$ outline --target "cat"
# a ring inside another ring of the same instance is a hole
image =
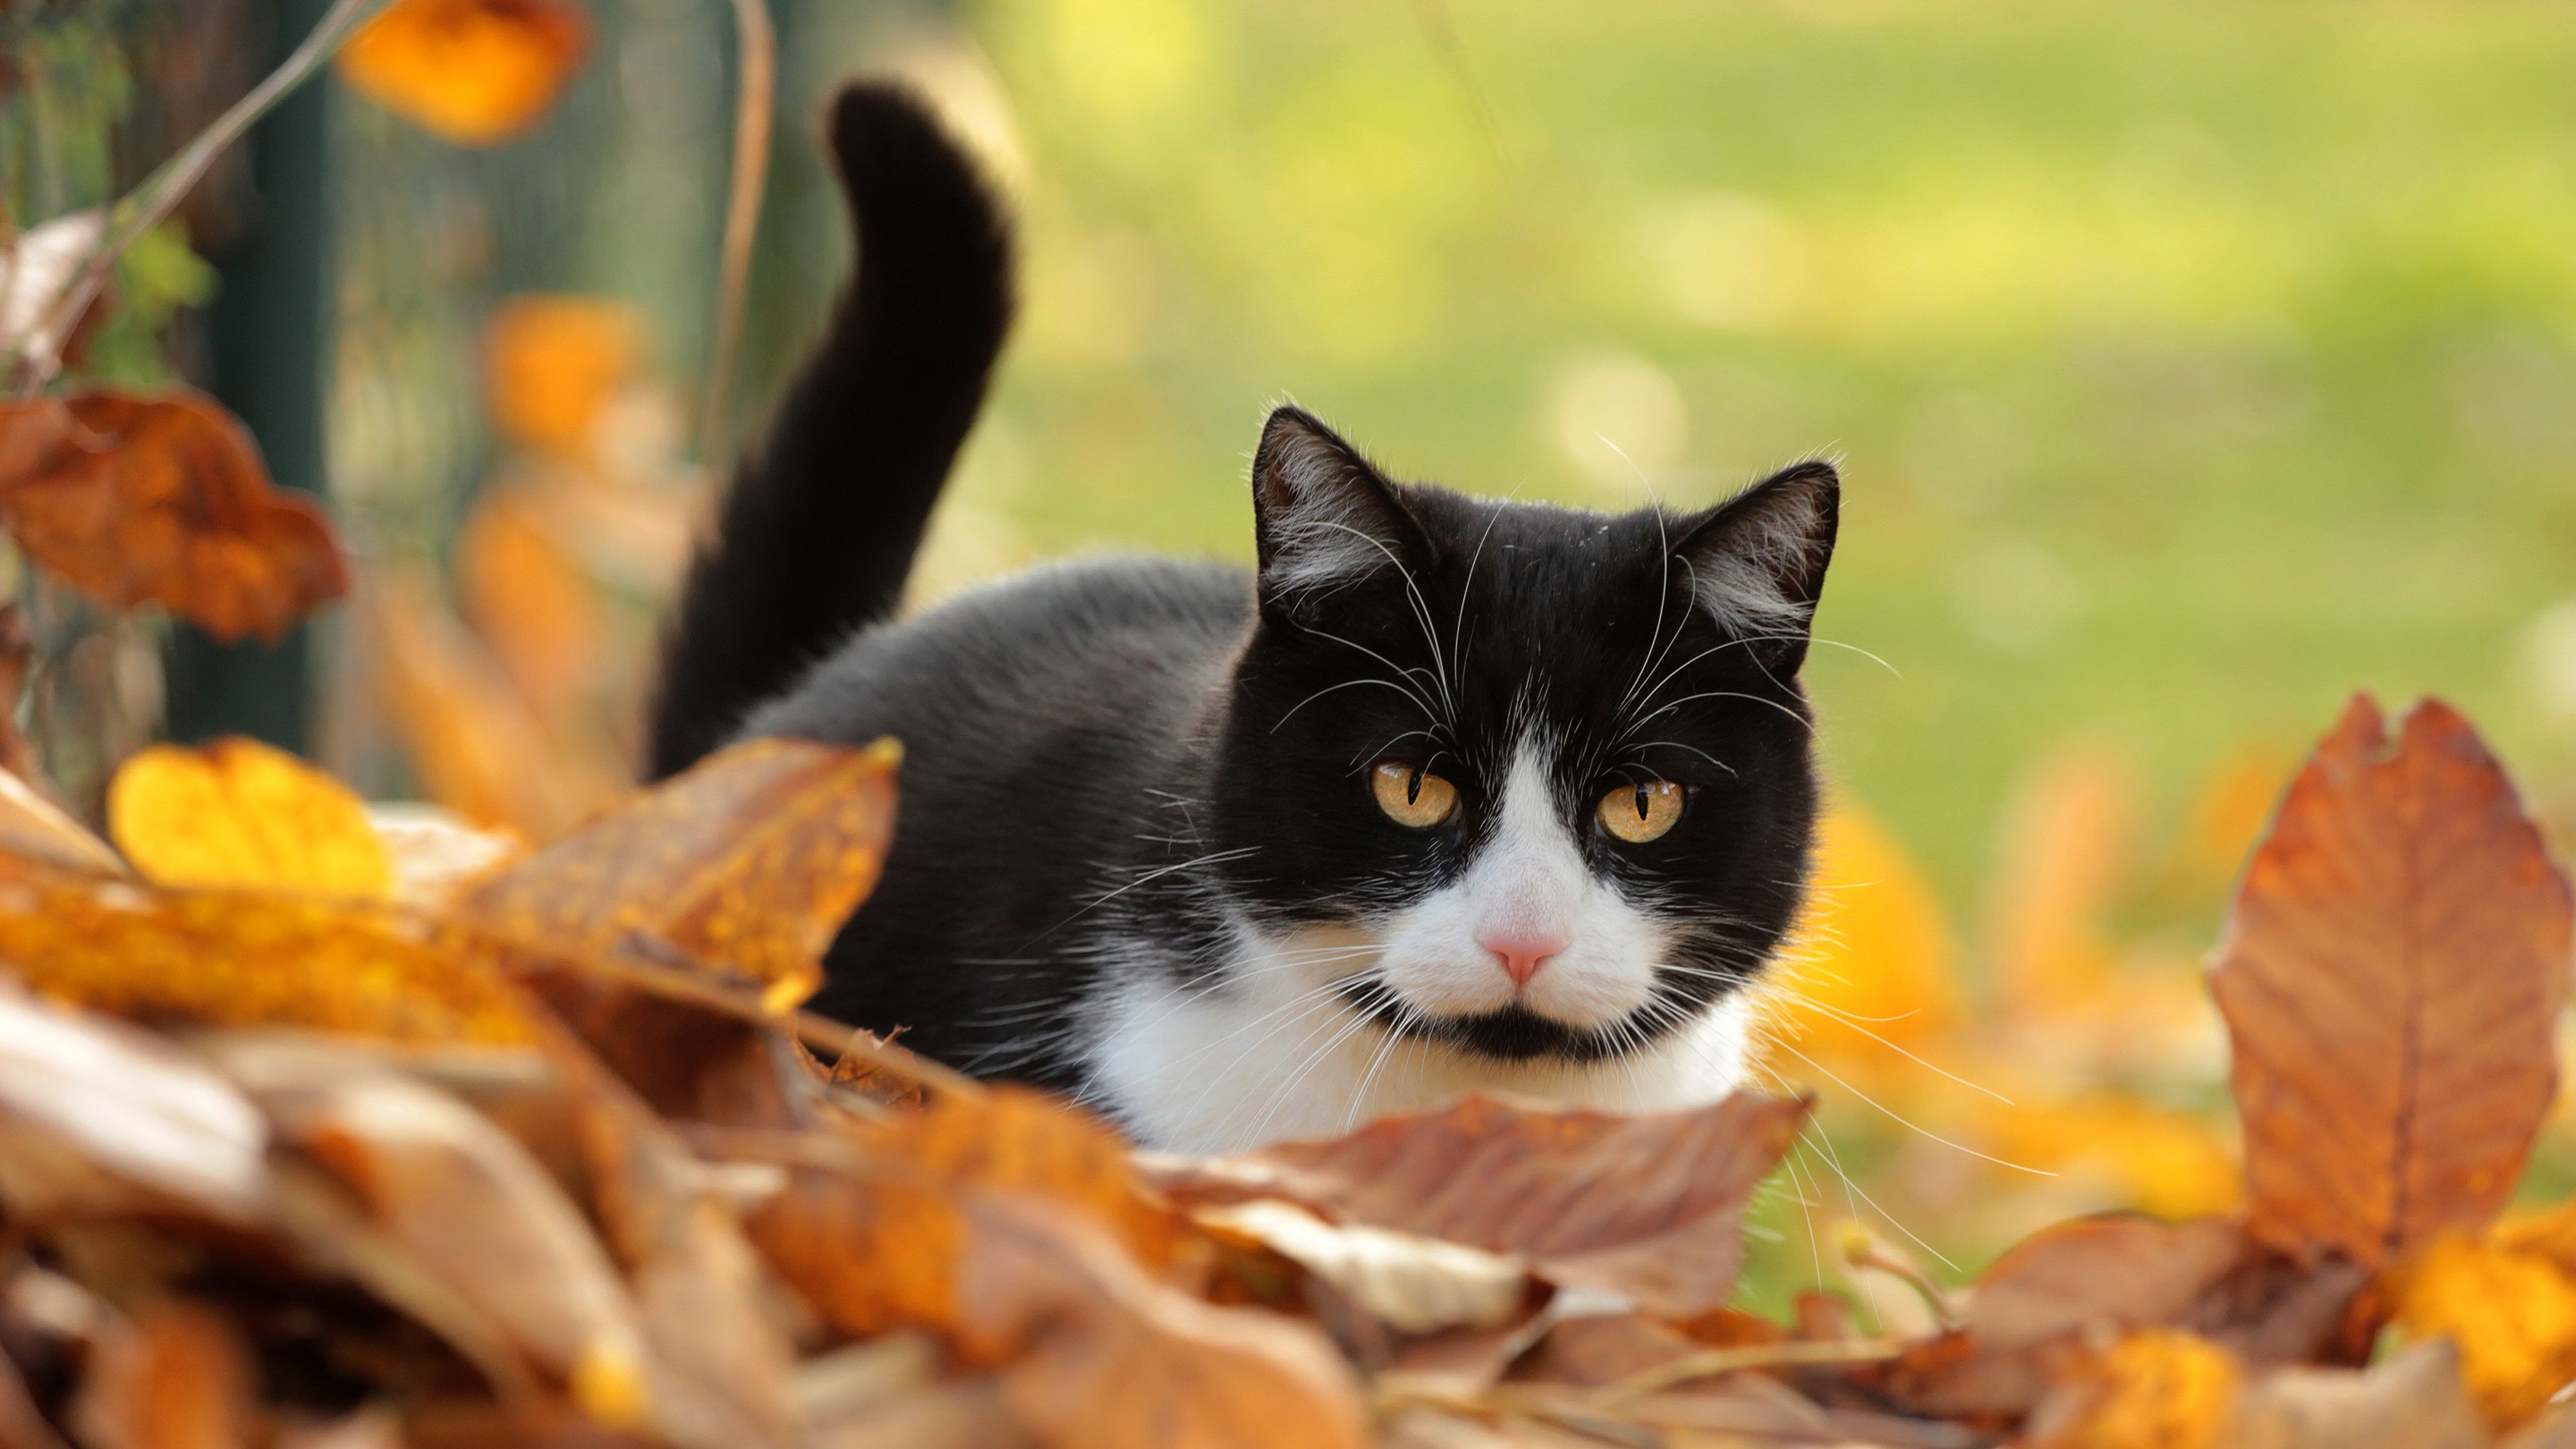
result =
[[[1037,567],[897,621],[903,582],[946,474],[975,417],[1012,311],[1009,227],[976,170],[905,90],[866,82],[838,96],[827,129],[862,251],[854,280],[756,452],[741,464],[671,620],[650,728],[649,773],[668,776],[733,737],[904,741],[899,824],[880,884],[837,936],[814,1008],[970,1071],[1074,1093],[1148,1145],[1201,1152],[1322,1134],[1479,1088],[1633,1110],[1722,1097],[1744,1077],[1749,993],[1801,910],[1819,801],[1812,712],[1798,679],[1838,524],[1839,476],[1826,461],[1798,462],[1709,509],[1603,514],[1398,482],[1306,410],[1270,411],[1250,467],[1258,567],[1108,556]]]

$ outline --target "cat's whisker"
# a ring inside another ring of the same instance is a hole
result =
[[[1779,711],[1813,735],[1814,731],[1813,721],[1786,705],[1764,696],[1737,691],[1721,691],[1701,692],[1672,701],[1640,719],[1632,727],[1632,731],[1671,711],[1703,699],[1732,698],[1758,703]]]
[[[1438,724],[1439,719],[1415,689],[1373,676],[1363,676],[1324,687],[1307,696],[1289,709],[1271,727],[1270,732],[1274,734],[1305,706],[1342,689],[1366,686],[1374,686],[1398,690],[1419,707]]]
[[[1863,1025],[1861,1019],[1845,1015],[1829,1005],[1782,987],[1778,991],[1782,997],[1821,1012],[1911,1062],[1952,1082],[1984,1095],[2005,1106],[2017,1106],[2009,1097],[1939,1066]]]
[[[1972,1157],[2033,1176],[2055,1178],[2058,1173],[2025,1165],[1981,1151],[1935,1133],[1879,1102],[1784,1041],[1777,1045],[1870,1107],[1924,1138]]]
[[[1410,570],[1385,542],[1371,534],[1337,521],[1327,521],[1324,526],[1352,534],[1378,550],[1390,563],[1404,583],[1409,606],[1432,652],[1436,671],[1434,678],[1440,689],[1443,704],[1454,719],[1456,705],[1448,689],[1446,658],[1436,637],[1427,603]]]

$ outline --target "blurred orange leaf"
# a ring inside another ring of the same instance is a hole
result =
[[[197,394],[179,391],[150,400],[103,392],[0,405],[0,519],[34,560],[111,609],[157,602],[228,641],[252,635],[272,642],[312,609],[347,592],[346,565],[324,516],[311,502],[273,488],[247,431],[217,404]]]
[[[352,88],[454,143],[478,147],[504,141],[535,121],[551,104],[577,68],[587,47],[589,27],[585,12],[570,0],[399,0],[348,39],[337,60],[341,74]]]
[[[1702,1108],[1632,1116],[1526,1107],[1478,1095],[1431,1113],[1385,1118],[1341,1140],[1281,1144],[1238,1156],[1175,1164],[1162,1176],[1165,1189],[1184,1203],[1281,1196],[1342,1222],[1371,1224],[1527,1257],[1544,1279],[1623,1294],[1648,1312],[1684,1319],[1724,1307],[1733,1294],[1741,1258],[1740,1217],[1747,1200],[1797,1138],[1811,1103],[1741,1093]]]
[[[1813,895],[1795,945],[1776,966],[1762,990],[1776,1002],[1770,1014],[1796,1050],[1854,1064],[1888,1064],[1894,1056],[1885,1043],[1916,1046],[1956,1027],[1959,1005],[1949,924],[1927,880],[1897,840],[1856,804],[1841,800],[1825,817],[1820,828]]]
[[[572,456],[586,455],[590,448],[596,423],[618,390],[634,376],[644,352],[645,331],[632,309],[610,301],[582,296],[537,294],[512,297],[497,310],[487,326],[483,349],[488,404],[500,429],[521,442]]]
[[[2576,1283],[2547,1257],[2452,1232],[2440,1237],[2400,1274],[2395,1322],[2415,1339],[2447,1337],[2458,1347],[2465,1383],[2489,1425],[2501,1430],[2532,1416],[2576,1373]]]
[[[391,861],[354,792],[292,755],[256,741],[229,737],[199,748],[157,744],[135,754],[120,767],[109,787],[107,805],[111,835],[141,874],[161,885],[295,890],[384,899],[394,883]]]
[[[2375,702],[2360,695],[2299,773],[2245,876],[2210,983],[2234,1041],[2233,1089],[2244,1126],[2253,1236],[2301,1260],[2334,1251],[2373,1268],[2402,1259],[2446,1229],[2481,1227],[2511,1192],[2555,1089],[2554,1021],[2567,986],[2571,934],[2569,890],[2502,771],[2464,718],[2437,700],[2417,705],[2392,743]]]
[[[372,903],[259,891],[202,890],[160,891],[22,862],[0,882],[0,963],[42,993],[122,1016],[218,1025],[289,1026],[421,1042],[525,1043],[530,1035],[517,997],[487,960],[425,942],[409,922]]]
[[[2114,958],[2102,925],[2126,871],[2135,821],[2135,773],[2125,756],[2100,745],[2074,745],[2044,760],[2024,783],[2009,822],[1991,907],[1997,994],[2016,1012],[2048,1015],[2076,1008],[2098,995],[2110,975]]]
[[[466,614],[520,695],[540,719],[559,730],[571,724],[601,653],[602,615],[589,580],[511,488],[486,489],[458,538],[456,564],[458,592]]]
[[[2130,1332],[2111,1347],[2077,1386],[2085,1401],[2083,1409],[2053,1432],[2034,1436],[2036,1443],[2049,1449],[2211,1449],[2221,1445],[2243,1381],[2242,1369],[2223,1348],[2192,1335],[2162,1328]]]
[[[795,740],[759,739],[735,744],[678,777],[607,811],[570,837],[515,866],[468,898],[467,913],[517,938],[597,951],[632,950],[632,937],[654,938],[760,981],[773,1008],[794,1006],[821,984],[820,955],[875,883],[894,824],[897,745],[887,739],[861,751]]]

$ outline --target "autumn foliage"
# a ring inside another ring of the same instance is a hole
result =
[[[773,741],[740,745],[537,851],[457,825],[379,824],[337,783],[243,742],[138,755],[110,792],[114,849],[32,797],[0,790],[0,1217],[0,1428],[16,1443],[251,1445],[322,1433],[419,1444],[926,1445],[1509,1445],[1763,1443],[2130,1446],[2540,1445],[2568,1431],[2550,1400],[2576,1373],[2576,1206],[2498,1220],[2554,1087],[2551,1034],[2570,954],[2568,891],[2501,771],[2455,712],[2427,702],[2390,733],[2361,699],[2302,769],[2250,866],[2211,980],[2234,1036],[2251,1205],[2244,1216],[2078,1218],[2038,1233],[1959,1292],[1921,1281],[1937,1324],[1914,1339],[1866,1333],[1822,1294],[1778,1324],[1736,1306],[1744,1210],[1803,1129],[1808,1103],[1748,1093],[1696,1110],[1628,1118],[1478,1098],[1319,1141],[1206,1160],[1138,1153],[1072,1105],[983,1084],[797,1011],[835,923],[872,888],[893,821],[895,752]],[[1886,1250],[1857,1232],[1838,1251],[1883,1262]]]

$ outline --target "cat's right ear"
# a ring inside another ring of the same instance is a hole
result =
[[[1314,417],[1291,405],[1272,411],[1256,451],[1252,474],[1261,602],[1264,607],[1300,619],[1312,603],[1326,595],[1379,576],[1395,574],[1420,544],[1420,532],[1389,483],[1357,450]]]

